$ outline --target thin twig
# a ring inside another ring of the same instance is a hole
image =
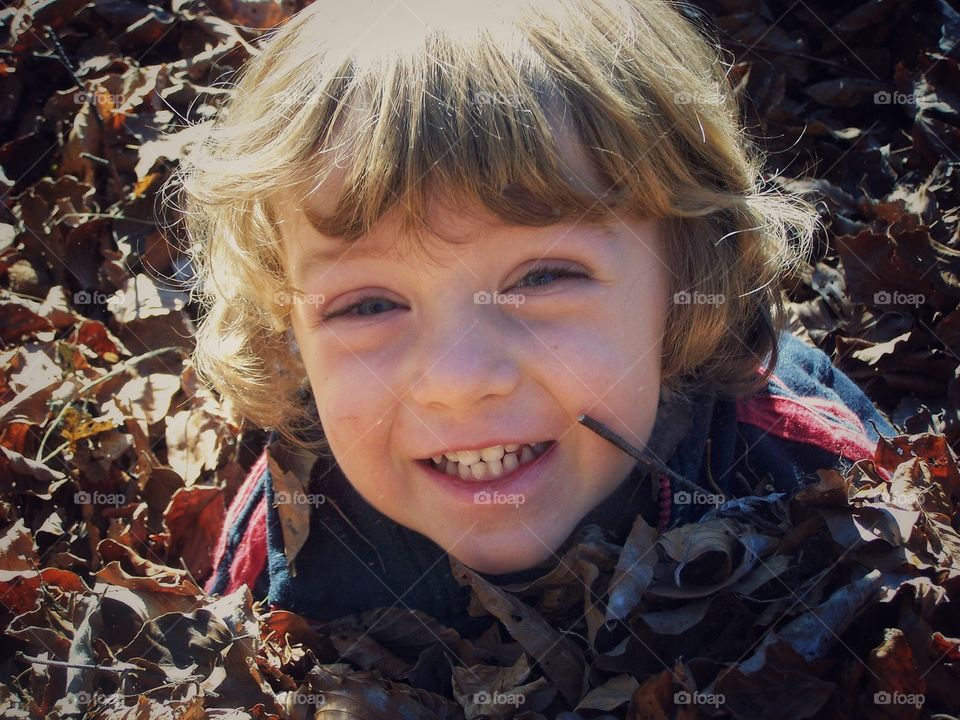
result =
[[[120,663],[123,667],[100,665],[81,663],[73,663],[64,661],[43,659],[29,656],[19,652],[20,657],[26,662],[57,667],[80,669],[90,669],[100,671],[124,673],[143,670],[140,666],[128,663]]]
[[[657,459],[636,448],[621,436],[599,421],[585,414],[577,417],[580,423],[637,460],[651,471],[666,475],[672,480],[694,492],[702,492],[703,488],[679,475]]]

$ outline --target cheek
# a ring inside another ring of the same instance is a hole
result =
[[[611,313],[609,317],[593,318],[589,323],[558,325],[550,328],[542,327],[535,329],[536,336],[530,357],[530,364],[547,385],[562,385],[571,396],[585,398],[590,401],[607,396],[613,390],[622,389],[633,393],[646,384],[658,389],[661,350],[660,329],[639,326]]]
[[[374,428],[381,419],[386,417],[395,401],[393,394],[387,389],[386,381],[373,374],[370,368],[354,356],[348,354],[332,357],[313,348],[301,346],[304,366],[316,400],[318,415],[327,439],[335,453],[339,454],[350,448],[358,449],[362,446],[377,441],[379,437]],[[353,453],[361,456],[365,453]]]

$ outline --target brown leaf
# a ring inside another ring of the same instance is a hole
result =
[[[584,672],[584,659],[582,651],[576,644],[547,624],[537,612],[511,595],[491,584],[451,556],[449,557],[454,577],[463,585],[469,584],[484,609],[502,622],[508,631],[541,666],[545,675],[555,683],[560,693],[572,704],[577,702],[583,694]]]

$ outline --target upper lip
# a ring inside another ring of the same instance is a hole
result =
[[[478,443],[467,442],[454,444],[449,448],[435,451],[421,459],[428,459],[449,453],[465,451],[479,451],[486,448],[497,446],[517,445],[520,446],[529,445],[533,446],[541,442],[551,443],[555,441],[551,439],[519,440],[511,439],[509,440],[494,440]]]

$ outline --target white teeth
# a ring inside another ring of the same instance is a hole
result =
[[[490,448],[486,448],[480,451],[480,455],[482,460],[487,463],[494,461],[499,461],[504,455],[505,451],[503,445]]]
[[[520,445],[514,444],[485,448],[478,451],[461,451],[441,454],[432,458],[437,469],[447,474],[464,480],[479,481],[495,479],[539,458],[551,446],[552,440],[529,445]]]
[[[481,453],[478,451],[457,451],[457,462],[462,464],[473,465],[481,460]]]

